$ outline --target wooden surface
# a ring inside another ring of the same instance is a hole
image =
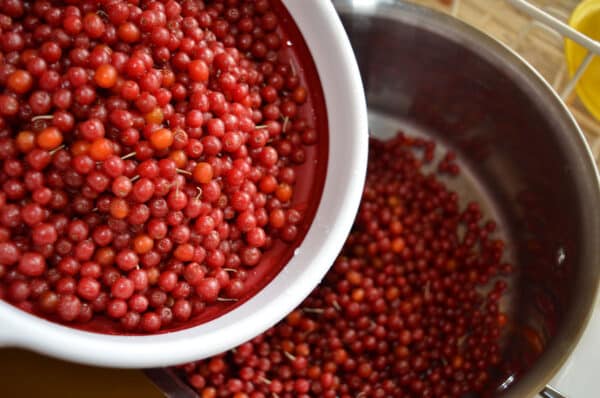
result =
[[[31,352],[14,349],[0,349],[0,397],[21,398],[71,398],[138,398],[161,398],[162,394],[153,385],[140,371],[97,368],[69,363],[42,356]]]

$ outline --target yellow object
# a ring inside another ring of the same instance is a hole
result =
[[[595,56],[576,86],[576,90],[577,94],[585,106],[596,119],[600,120],[600,56]],[[584,34],[595,40],[600,41],[600,0],[585,0],[579,4],[572,14],[569,22],[570,26]],[[587,54],[588,50],[568,38],[565,42],[565,53],[570,76],[573,76],[581,63]]]
[[[92,367],[65,362],[43,356],[27,351],[15,349],[0,349],[0,397],[70,398],[159,398],[164,397],[140,370],[124,370]]]

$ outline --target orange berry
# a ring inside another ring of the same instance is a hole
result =
[[[184,168],[186,165],[188,160],[187,156],[183,150],[174,150],[169,154],[169,158],[175,162],[177,168]]]
[[[175,82],[175,75],[173,71],[169,69],[163,69],[162,72],[163,77],[162,81],[162,85],[163,87],[168,88],[172,86]]]
[[[310,354],[310,349],[308,344],[306,343],[299,343],[295,348],[295,355],[299,356],[308,357]]]
[[[300,86],[299,85],[291,94],[292,99],[296,102],[296,103],[301,104],[305,103],[308,95],[307,91],[304,87]]]
[[[395,235],[399,235],[403,230],[403,226],[401,222],[397,220],[395,220],[391,222],[389,228],[390,232]]]
[[[173,255],[175,258],[181,261],[190,261],[193,259],[194,255],[194,248],[192,244],[188,243],[185,243],[180,245],[174,250]]]
[[[164,115],[162,110],[160,107],[156,107],[145,115],[145,121],[148,123],[157,124],[157,125],[162,123],[164,118]]]
[[[360,288],[357,288],[352,291],[351,296],[352,300],[356,302],[362,302],[365,296],[365,293],[364,289]]]
[[[281,209],[273,209],[270,214],[269,217],[269,225],[274,228],[279,229],[277,228],[282,228],[285,224],[286,220],[285,211]]]
[[[446,269],[448,272],[452,272],[456,270],[457,266],[457,264],[456,260],[452,259],[450,259],[446,264]]]
[[[283,351],[290,353],[294,351],[295,345],[291,340],[285,340],[281,342],[281,347]]]
[[[161,128],[153,132],[150,137],[150,142],[153,147],[158,150],[166,149],[172,145],[174,139],[173,134],[171,130],[165,128]]]
[[[301,310],[295,310],[289,314],[286,319],[286,323],[291,326],[298,326],[303,318],[303,315]]]
[[[398,237],[394,239],[391,244],[391,248],[393,252],[398,253],[402,252],[405,247],[405,240],[400,237]]]
[[[508,318],[506,314],[502,313],[499,313],[497,317],[498,324],[500,327],[504,327],[507,323],[508,322]]]
[[[71,154],[75,157],[75,156],[88,154],[90,146],[89,142],[85,140],[79,140],[77,141],[76,141],[70,146],[71,150]]]
[[[322,373],[321,367],[316,365],[309,367],[307,371],[307,375],[311,380],[315,380],[319,379]]]
[[[452,367],[454,367],[456,369],[462,368],[464,361],[462,356],[457,354],[457,355],[454,356],[452,360]]]
[[[151,249],[152,251],[154,243],[153,239],[148,236],[148,235],[143,234],[136,237],[135,236],[133,243],[134,251],[139,254],[143,254],[148,253]]]
[[[35,143],[36,139],[35,134],[31,131],[25,130],[20,132],[19,132],[16,138],[16,143],[17,147],[21,152],[26,153],[30,151],[35,147]]]
[[[213,387],[205,387],[204,389],[203,387],[201,394],[201,398],[215,398],[217,395],[216,389]]]
[[[129,213],[129,206],[126,200],[122,198],[117,198],[112,200],[110,204],[110,215],[116,219],[123,219],[127,217]]]
[[[293,191],[292,187],[288,184],[282,183],[277,188],[275,192],[275,197],[276,195],[277,199],[284,203],[289,201],[292,197]]]
[[[33,79],[30,73],[24,70],[19,69],[10,74],[6,82],[6,86],[16,94],[23,94],[30,90],[33,84]]]
[[[96,83],[99,87],[105,88],[109,88],[115,85],[117,78],[117,72],[116,68],[109,64],[102,64],[96,69],[94,79]]]
[[[94,256],[94,260],[102,266],[106,266],[113,265],[115,261],[115,250],[111,247],[101,247],[95,252]]]
[[[36,140],[39,147],[43,149],[50,150],[54,149],[61,145],[63,141],[63,137],[61,132],[57,128],[53,127],[47,127],[41,131],[38,135]]]
[[[392,287],[387,288],[385,292],[385,298],[390,302],[394,300],[400,296],[400,290],[399,288],[395,286],[390,286]]]
[[[92,142],[89,148],[89,154],[92,159],[96,161],[103,161],[110,157],[113,153],[114,149],[113,145],[111,141],[105,138],[99,138]]]
[[[396,196],[392,195],[393,196],[389,196],[387,200],[389,206],[391,207],[395,207],[399,206],[400,202],[400,199]]]
[[[193,173],[193,177],[196,182],[201,183],[207,183],[211,181],[213,177],[213,168],[209,163],[205,162],[199,162],[194,169]]]
[[[353,285],[357,286],[361,284],[363,279],[362,280],[362,275],[357,271],[353,270],[349,270],[346,275],[346,279]]]

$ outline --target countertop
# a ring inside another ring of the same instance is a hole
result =
[[[14,398],[30,398],[34,397],[45,398],[106,398],[159,398],[163,396],[144,375],[141,371],[99,368],[74,364],[53,359],[27,351],[15,349],[0,349],[0,385],[2,389],[0,396]]]

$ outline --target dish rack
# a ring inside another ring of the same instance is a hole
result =
[[[408,1],[430,7],[451,15],[479,29],[503,43],[518,53],[537,70],[563,99],[580,126],[589,144],[596,163],[600,166],[600,122],[589,113],[577,96],[574,90],[576,81],[569,76],[564,53],[564,36],[543,23],[521,12],[507,1],[489,0],[408,0]],[[580,0],[528,0],[532,5],[561,21],[566,23]]]

